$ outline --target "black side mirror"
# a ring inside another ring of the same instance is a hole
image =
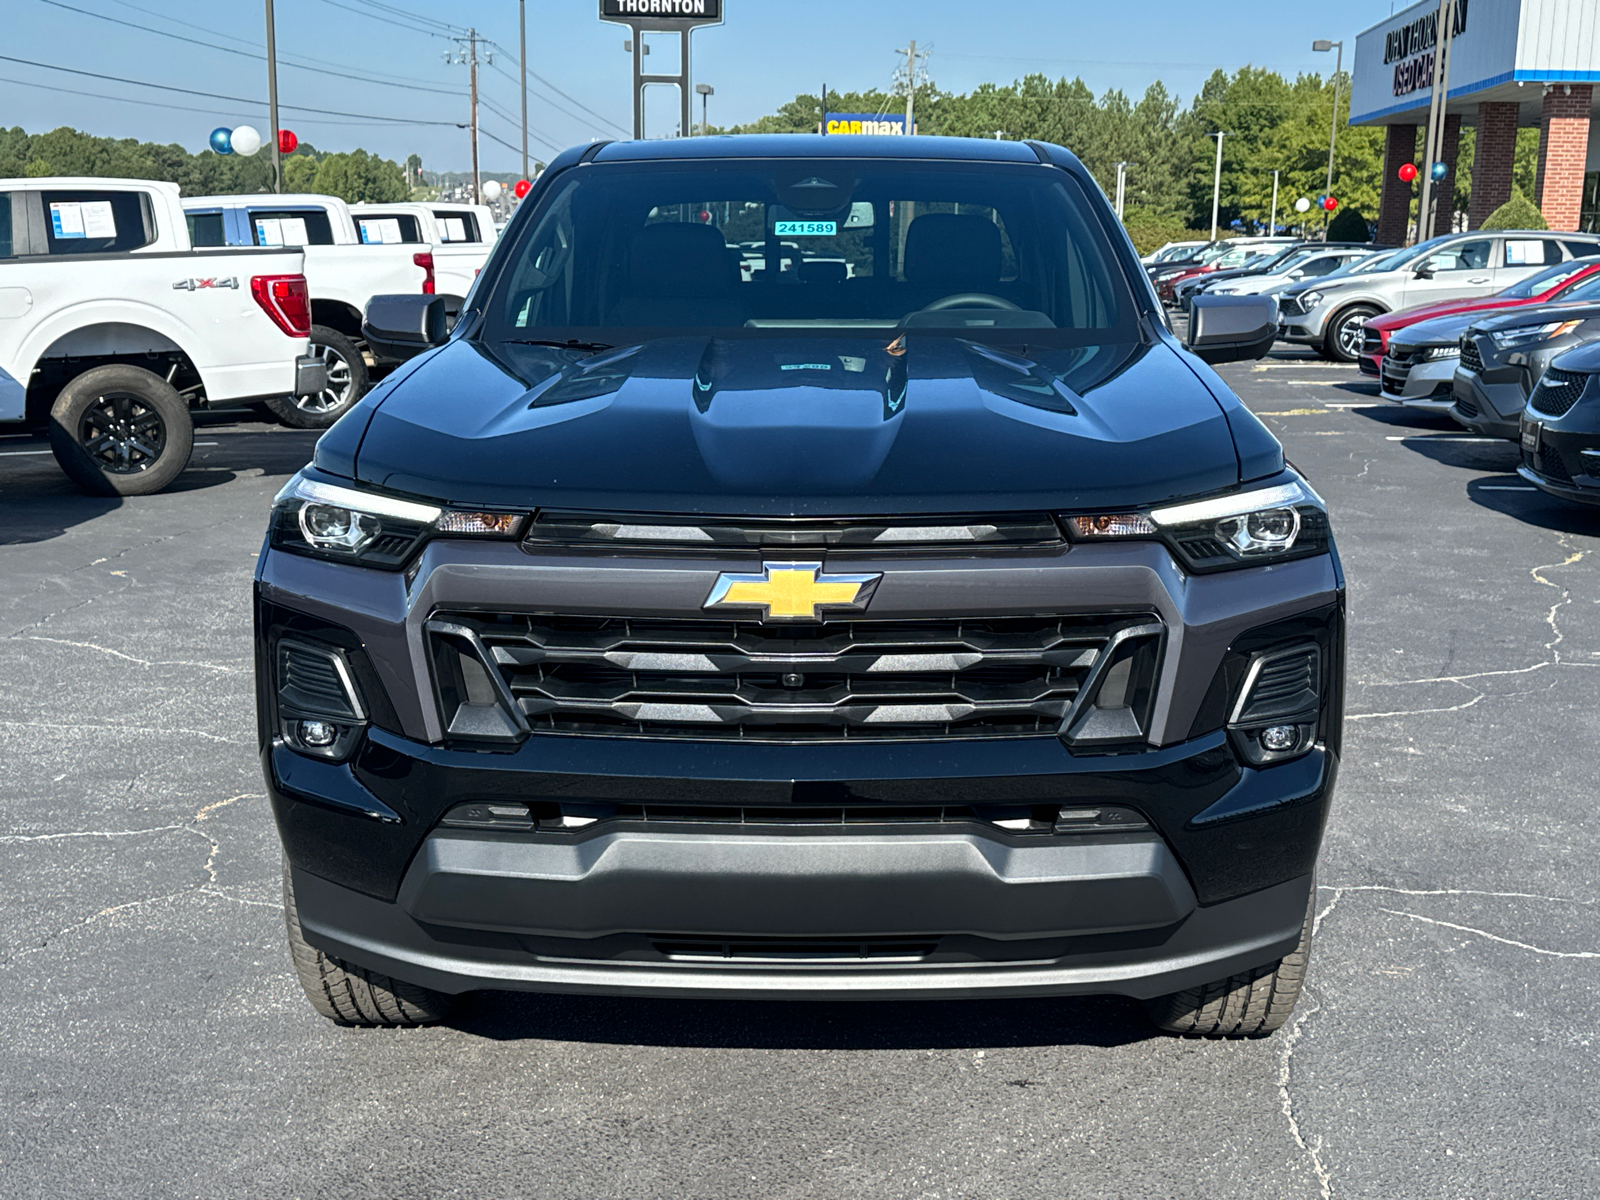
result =
[[[1194,297],[1189,322],[1186,347],[1204,361],[1213,364],[1235,361],[1260,359],[1269,352],[1277,336],[1277,300],[1269,295],[1215,295],[1203,293]]]
[[[448,316],[449,301],[455,298],[442,295],[396,294],[373,296],[368,304],[361,332],[377,357],[393,361],[403,361],[444,343],[448,336],[451,323]]]
[[[1434,278],[1434,271],[1426,266],[1419,266],[1415,271],[1415,278],[1421,280],[1427,280]]]

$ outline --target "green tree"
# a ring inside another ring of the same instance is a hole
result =
[[[1368,222],[1358,208],[1341,206],[1328,224],[1328,241],[1339,241],[1364,242],[1371,240],[1371,233]]]

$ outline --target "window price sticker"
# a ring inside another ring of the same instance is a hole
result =
[[[50,206],[53,234],[57,240],[96,238],[116,238],[116,228],[110,201],[92,201],[88,202],[52,202]]]

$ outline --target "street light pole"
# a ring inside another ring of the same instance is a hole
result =
[[[701,133],[703,137],[709,130],[707,112],[708,98],[714,94],[714,86],[704,83],[697,83],[694,90],[702,98],[702,124]],[[823,95],[825,96],[825,85]]]
[[[265,0],[266,46],[268,71],[269,114],[273,179],[273,190],[275,194],[282,192],[282,166],[281,162],[279,116],[277,90],[275,44],[275,20],[273,0]]]
[[[1276,169],[1273,172],[1274,180],[1271,207],[1271,215],[1269,221],[1268,236],[1276,236],[1276,212],[1278,203],[1280,170]]]
[[[1126,161],[1119,161],[1116,165],[1116,213],[1120,221],[1124,217],[1126,182],[1126,168],[1130,164]]]
[[[1222,139],[1228,135],[1224,132],[1218,132],[1210,135],[1217,139],[1217,148],[1215,162],[1213,199],[1210,241],[1216,242],[1218,236],[1218,227],[1220,196],[1220,177],[1222,161]]]
[[[1342,41],[1333,41],[1321,39],[1313,42],[1313,52],[1325,52],[1331,49],[1336,49],[1336,65],[1333,81],[1333,105],[1330,134],[1330,144],[1325,195],[1332,196],[1332,183],[1338,123],[1339,94],[1342,71]],[[1324,207],[1324,240],[1326,243],[1329,211]]]

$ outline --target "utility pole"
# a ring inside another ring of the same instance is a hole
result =
[[[275,20],[273,0],[265,0],[266,45],[267,59],[271,150],[273,177],[273,192],[282,193],[282,169],[280,149],[280,134],[276,71],[275,42]]]
[[[905,132],[908,137],[915,132],[914,100],[917,83],[917,62],[919,57],[915,40],[910,40],[907,49],[895,51],[906,55],[905,80],[907,90],[905,116]],[[924,59],[928,56],[926,49],[919,56]]]
[[[1338,122],[1340,85],[1342,73],[1342,42],[1320,39],[1313,42],[1313,52],[1325,52],[1336,47],[1336,65],[1333,80],[1333,100],[1330,137],[1330,144],[1325,195],[1331,196]],[[1329,211],[1324,207],[1324,241],[1327,241],[1327,228],[1329,220]]]
[[[527,180],[529,173],[527,98],[526,23],[526,0],[519,0],[519,35],[522,149],[522,168],[521,177]]]
[[[1417,220],[1417,242],[1422,242],[1432,236],[1433,179],[1432,166],[1441,150],[1445,105],[1447,100],[1449,35],[1454,9],[1453,0],[1440,0],[1436,28],[1429,116]]]
[[[478,69],[481,62],[493,63],[493,54],[491,50],[480,60],[478,46],[483,39],[476,34],[475,28],[470,28],[465,38],[458,39],[458,44],[461,48],[454,56],[446,52],[445,61],[470,66],[470,101],[471,105],[470,124],[472,167],[471,203],[482,204],[479,163],[478,91]]]
[[[1217,146],[1215,162],[1213,202],[1210,241],[1215,242],[1218,237],[1218,228],[1220,197],[1220,177],[1222,161],[1222,139],[1228,135],[1224,132],[1218,132],[1210,135],[1217,139]]]
[[[1119,221],[1124,216],[1126,181],[1126,169],[1130,163],[1120,160],[1116,165],[1115,208]]]
[[[1271,207],[1271,215],[1269,221],[1268,236],[1276,236],[1276,214],[1279,191],[1279,180],[1280,170],[1274,169],[1273,174],[1274,180]]]

